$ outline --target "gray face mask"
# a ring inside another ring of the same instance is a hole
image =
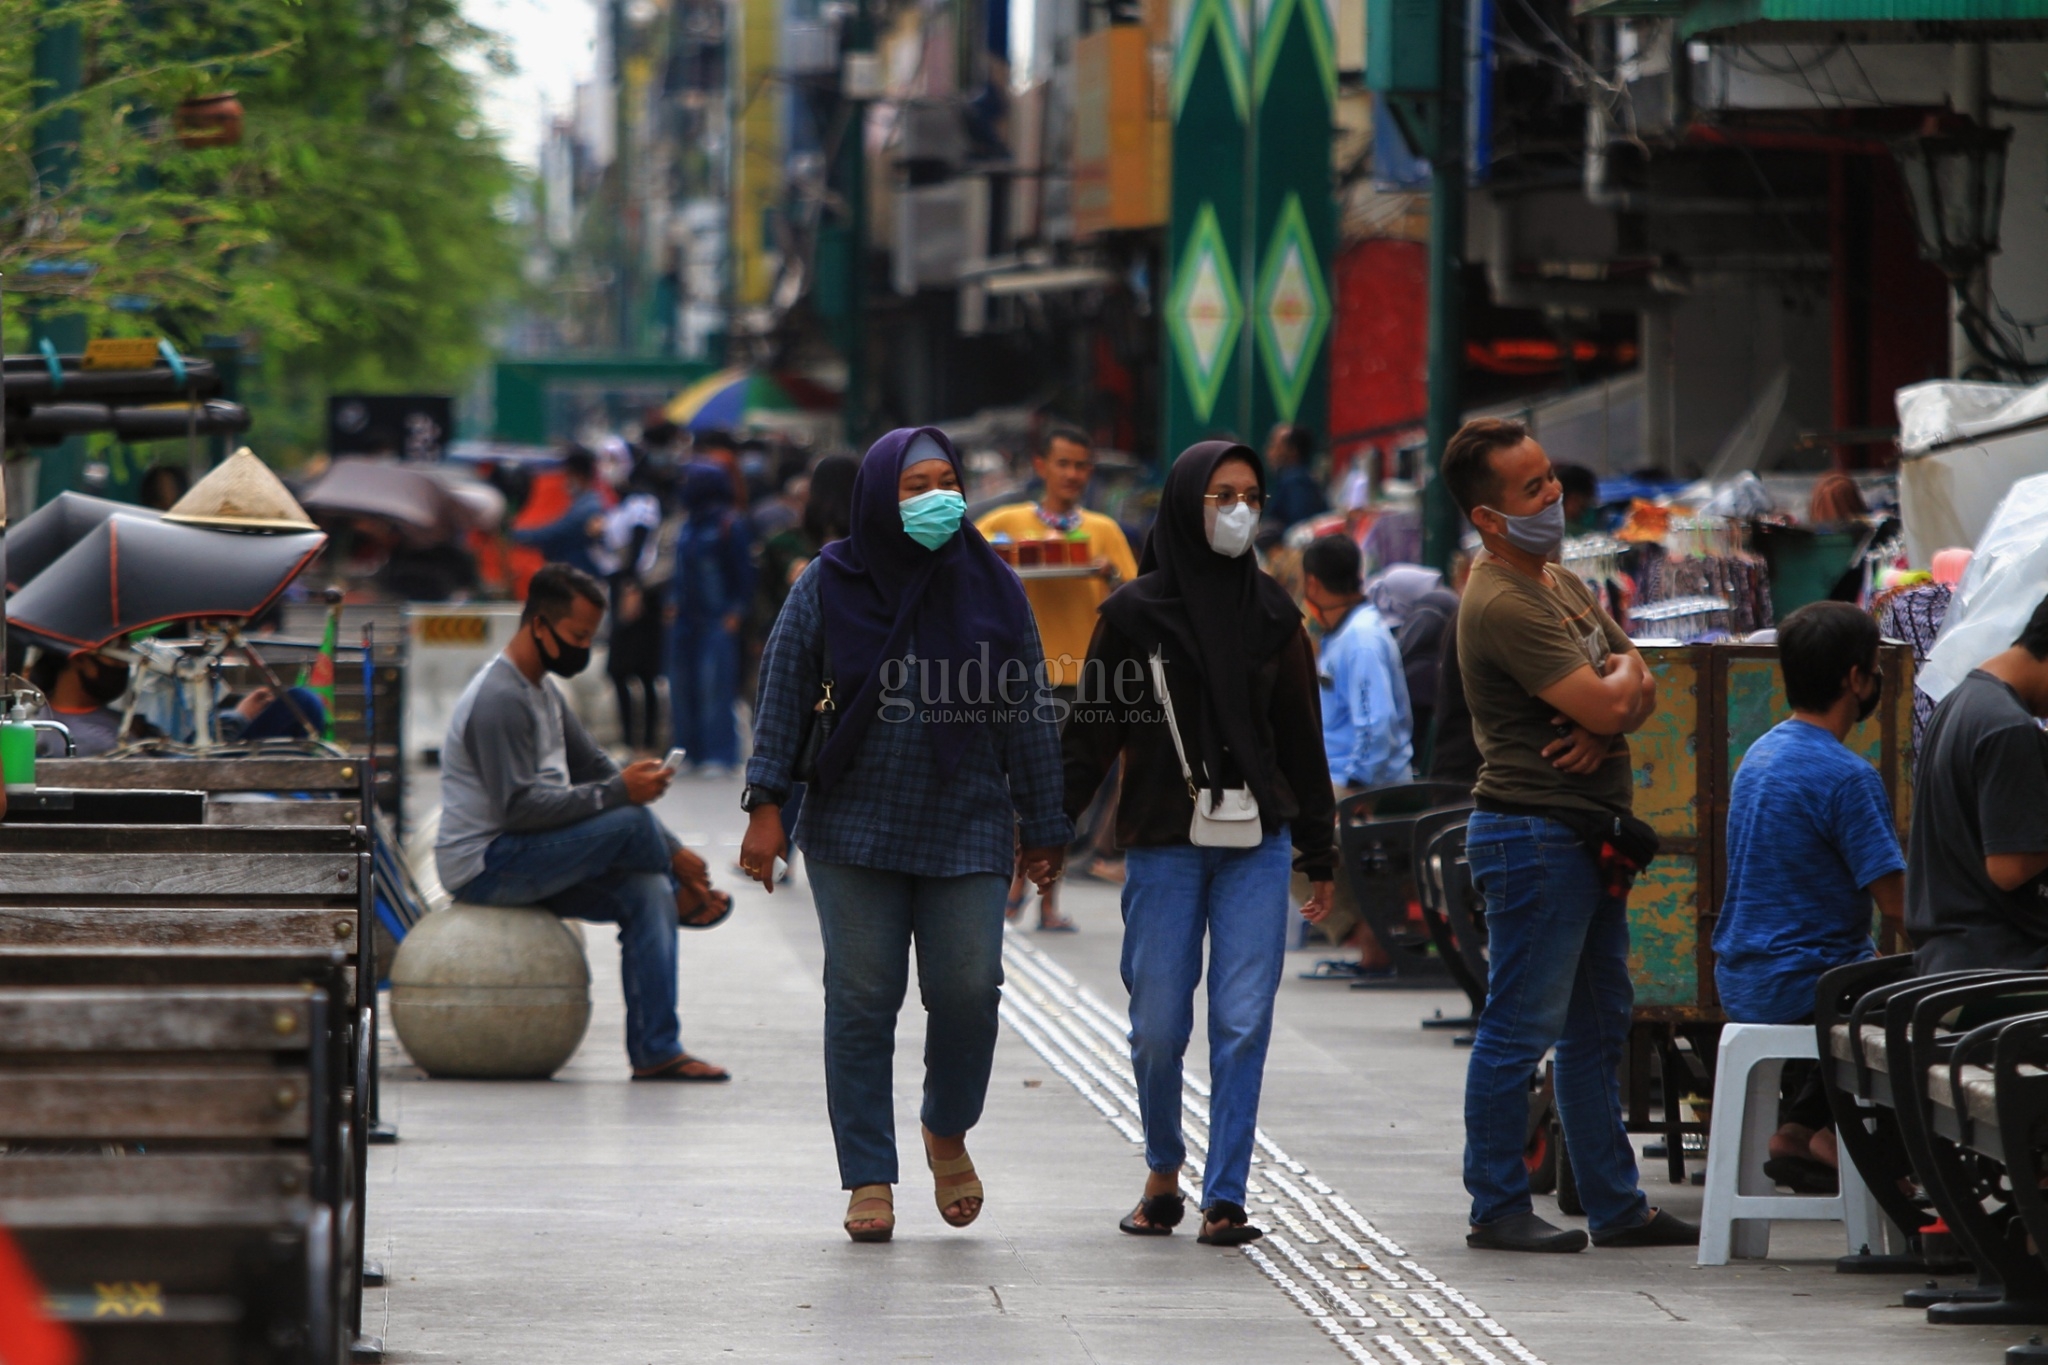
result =
[[[1539,512],[1523,516],[1511,516],[1491,508],[1505,523],[1504,537],[1510,545],[1525,552],[1547,559],[1555,555],[1562,545],[1566,531],[1566,518],[1561,497]]]

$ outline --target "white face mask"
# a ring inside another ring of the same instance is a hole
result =
[[[1221,511],[1212,503],[1205,503],[1205,530],[1211,549],[1229,558],[1240,557],[1251,548],[1258,523],[1258,514],[1246,503],[1241,501],[1226,511]]]

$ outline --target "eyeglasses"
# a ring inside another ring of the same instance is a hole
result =
[[[1263,507],[1264,498],[1263,493],[1257,490],[1250,490],[1241,495],[1233,491],[1203,494],[1204,500],[1215,504],[1219,511],[1228,511],[1242,503],[1256,512]]]

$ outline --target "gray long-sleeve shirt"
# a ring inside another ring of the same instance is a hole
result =
[[[437,866],[443,885],[456,894],[483,871],[487,848],[502,833],[560,828],[629,802],[619,770],[568,709],[550,680],[532,683],[502,654],[476,675],[457,702],[442,751],[443,814],[436,846]]]

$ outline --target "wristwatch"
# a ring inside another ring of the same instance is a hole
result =
[[[744,812],[751,814],[761,807],[771,805],[778,806],[786,802],[786,794],[772,791],[749,783],[743,790],[740,803]]]

